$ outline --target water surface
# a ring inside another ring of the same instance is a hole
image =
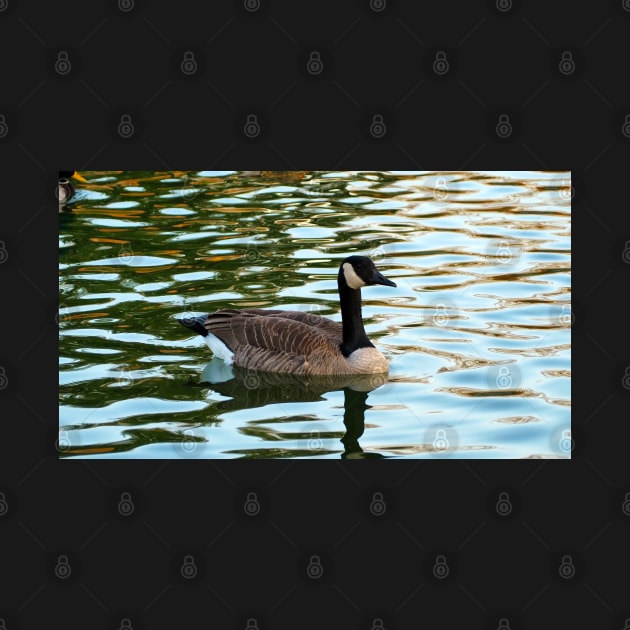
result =
[[[60,214],[59,313],[59,450],[61,457],[196,458],[566,458],[570,457],[571,193],[569,172],[323,172],[203,171],[199,172],[82,172],[88,181]],[[336,279],[339,262],[352,253],[367,254],[398,287],[370,286],[362,290],[366,332],[390,362],[389,379],[292,379],[233,370],[212,355],[204,342],[177,323],[175,318],[230,307],[286,308],[317,313],[340,322]]]

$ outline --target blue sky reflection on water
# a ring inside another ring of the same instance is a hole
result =
[[[203,171],[199,172],[81,172],[88,181],[60,214],[60,340],[60,457],[193,458],[570,458],[571,449],[571,189],[569,172],[327,172]],[[340,322],[336,278],[339,262],[352,252],[370,256],[397,288],[376,286],[363,289],[363,315],[368,335],[390,361],[389,381],[381,383],[306,383],[236,374],[212,356],[206,345],[176,322],[175,317],[230,307],[285,308],[317,313]]]

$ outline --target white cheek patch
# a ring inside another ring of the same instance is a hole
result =
[[[346,282],[348,286],[352,289],[358,289],[363,286],[365,286],[365,282],[357,275],[353,267],[350,263],[343,263],[343,271]]]

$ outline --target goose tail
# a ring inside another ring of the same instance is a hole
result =
[[[208,315],[204,315],[200,316],[194,316],[186,317],[176,320],[181,324],[186,327],[200,335],[204,337],[208,336],[208,332],[204,325],[204,324],[207,319]]]

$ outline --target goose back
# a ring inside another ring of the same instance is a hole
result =
[[[318,373],[324,369],[321,363],[339,354],[338,347],[341,340],[341,327],[326,326],[321,317],[307,314],[308,320],[300,321],[302,318],[300,312],[266,311],[259,309],[247,309],[243,310],[225,309],[209,314],[203,325],[207,332],[222,341],[233,354],[233,363],[239,366],[250,369],[298,374]]]

